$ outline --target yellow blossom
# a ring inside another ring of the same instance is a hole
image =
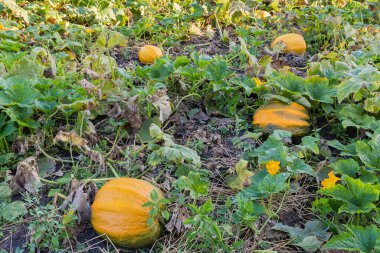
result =
[[[256,85],[256,87],[259,87],[263,85],[263,83],[260,79],[255,77],[256,78],[253,78],[254,81]]]
[[[85,28],[84,31],[89,34],[91,34],[95,32],[95,30],[91,28]]]
[[[269,174],[273,175],[272,176],[276,174],[280,169],[280,163],[281,162],[272,160],[270,161],[266,164],[266,168]]]
[[[340,178],[334,175],[333,171],[330,171],[328,174],[328,178],[325,178],[321,183],[323,189],[328,189],[333,187],[337,184],[335,183],[340,180]]]

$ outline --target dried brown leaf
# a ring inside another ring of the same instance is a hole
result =
[[[155,94],[150,97],[150,101],[158,110],[159,108],[159,118],[161,122],[167,121],[172,113],[172,109],[171,106],[170,99],[166,94],[166,90],[163,89],[161,90],[156,91],[156,94]]]
[[[17,168],[16,175],[11,178],[10,185],[12,192],[16,193],[22,191],[20,190],[25,190],[31,193],[35,194],[40,186],[41,184],[40,179],[38,174],[39,170],[38,164],[37,163],[37,159],[33,156],[32,156],[20,162]]]
[[[139,129],[141,127],[142,121],[139,115],[139,108],[136,101],[137,100],[137,96],[135,96],[130,99],[128,104],[126,108],[125,109],[124,116],[129,123],[130,123],[131,127],[135,129]]]
[[[90,204],[94,197],[97,188],[94,183],[83,183],[76,179],[73,179],[70,184],[70,193],[66,199],[59,208],[63,210],[69,206],[74,210],[75,210],[78,216],[78,220],[79,224],[86,224],[90,221],[91,217],[91,209]]]
[[[71,143],[71,144],[80,148],[82,148],[89,149],[89,147],[87,145],[88,141],[80,136],[73,132],[67,132],[59,131],[57,135],[55,136],[54,141],[59,141]]]

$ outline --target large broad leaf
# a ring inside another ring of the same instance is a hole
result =
[[[372,85],[379,81],[380,73],[375,67],[368,65],[361,67],[357,67],[351,70],[347,75],[351,77],[340,84],[337,89],[338,93],[338,101],[339,103],[352,94],[357,92],[360,88],[364,87],[372,91],[374,90],[373,87],[378,87],[378,85]]]
[[[198,197],[207,195],[208,193],[209,182],[207,178],[202,177],[202,175],[196,172],[190,171],[188,175],[189,176],[182,176],[175,182],[178,186],[180,189],[189,190],[190,192],[190,196],[194,199],[198,198]]]
[[[357,154],[363,163],[367,166],[374,169],[379,170],[380,170],[380,135],[376,135],[373,139],[367,142],[363,141],[358,141],[356,144],[356,150]]]
[[[266,170],[261,170],[252,177],[251,178],[251,185],[248,187],[247,187],[239,193],[238,197],[255,199],[259,199],[259,198],[267,196],[268,195],[260,191],[259,186],[260,188],[260,184],[263,180],[268,174]]]
[[[150,67],[149,74],[149,78],[156,81],[165,81],[165,79],[169,77],[174,71],[174,67],[173,67],[172,63],[168,62],[164,59],[157,59],[154,64]]]
[[[11,189],[7,183],[3,182],[4,183],[0,183],[0,201],[6,201],[10,200],[11,196]]]
[[[341,83],[337,88],[337,92],[338,102],[340,103],[351,94],[357,92],[362,87],[362,83],[357,81],[358,80],[350,79],[349,79],[342,82]]]
[[[380,230],[374,225],[366,227],[354,226],[346,226],[348,232],[345,232],[335,236],[326,243],[323,248],[326,249],[341,250],[354,251],[358,251],[362,253],[371,253],[380,252]]]
[[[281,173],[273,176],[269,174],[265,176],[263,180],[260,182],[259,187],[259,191],[264,194],[269,194],[278,193],[285,189],[288,185],[286,181],[290,175],[290,173]]]
[[[298,158],[294,160],[291,165],[288,166],[288,171],[293,172],[291,173],[296,174],[303,173],[308,174],[312,176],[315,176],[315,172],[312,168],[312,167],[307,164],[301,159]]]
[[[173,162],[178,165],[181,165],[186,162],[186,163],[190,163],[194,165],[196,167],[200,167],[201,163],[200,158],[195,151],[191,149],[181,145],[173,144],[175,145],[169,146],[171,147],[166,146],[162,147],[155,152],[161,157],[163,157],[168,161]]]
[[[221,82],[223,81],[233,73],[229,68],[228,63],[224,60],[217,60],[212,64],[207,65],[207,70],[206,75],[210,81],[217,82]]]
[[[273,75],[272,80],[283,90],[294,93],[304,93],[305,89],[305,85],[306,81],[302,78],[290,72],[284,73],[274,72]]]
[[[7,202],[0,203],[0,220],[2,219],[8,221],[14,221],[15,219],[24,215],[27,213],[27,210],[23,202],[19,201],[13,201],[15,202],[5,203]]]
[[[273,136],[270,136],[260,147],[254,150],[253,154],[258,157],[258,161],[261,165],[262,164],[266,163],[271,160],[277,161],[280,161],[282,166],[286,165],[287,151],[287,147],[283,144],[281,140],[278,139]]]
[[[0,93],[0,105],[9,106],[14,106],[14,105],[22,107],[28,107],[34,104],[35,100],[40,98],[42,94],[32,87],[29,86],[28,79],[23,78],[19,77],[12,77],[5,80],[0,86],[3,90]]]
[[[354,179],[350,177],[344,175],[342,178],[346,185],[347,186],[340,185],[327,189],[322,189],[320,192],[335,199],[343,202],[342,206],[339,209],[339,213],[343,212],[352,214],[359,213],[367,213],[377,207],[373,202],[378,201],[380,192],[378,188],[373,185],[369,183],[364,183],[359,179]]]
[[[326,103],[333,103],[334,99],[332,98],[336,96],[336,89],[333,87],[329,86],[329,82],[327,78],[323,78],[318,76],[311,76],[306,79],[306,82],[305,87],[307,95],[313,100]]]
[[[318,221],[309,221],[305,224],[305,228],[303,229],[300,228],[287,226],[280,223],[278,223],[272,228],[276,230],[282,231],[288,233],[292,240],[292,244],[300,247],[307,251],[314,252],[319,249],[320,245],[330,237],[330,233],[326,232],[328,230],[322,226],[322,224]]]
[[[364,112],[363,107],[359,105],[355,104],[343,104],[337,107],[337,114],[336,114],[339,120],[341,121],[344,128],[351,127],[362,128],[367,130],[371,130],[376,129],[380,127],[380,121],[378,120],[373,116],[371,116]]]
[[[311,151],[315,154],[318,155],[319,153],[319,149],[318,145],[321,139],[310,136],[306,136],[302,138],[302,147],[307,149]]]
[[[12,134],[17,129],[14,125],[14,122],[10,121],[7,120],[7,116],[4,114],[0,114],[0,139],[4,138]]]
[[[353,159],[351,158],[346,160],[342,159],[335,162],[332,165],[335,171],[342,175],[346,175],[352,177],[356,177],[356,174],[359,170],[359,164]]]

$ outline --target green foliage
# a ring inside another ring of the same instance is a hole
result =
[[[157,219],[161,219],[165,221],[169,220],[170,216],[170,214],[167,209],[167,205],[171,203],[170,200],[164,198],[160,199],[158,199],[158,194],[156,190],[155,190],[150,193],[151,200],[144,204],[143,207],[146,207],[150,208],[148,220],[147,218],[147,225],[148,227],[153,225]]]
[[[77,179],[88,182],[116,176],[143,177],[153,178],[168,191],[168,199],[158,200],[157,194],[152,192],[150,201],[144,205],[151,208],[148,226],[156,218],[178,233],[167,233],[149,251],[159,252],[174,248],[179,252],[240,252],[245,251],[270,252],[277,242],[267,236],[268,224],[284,220],[284,205],[295,199],[293,204],[311,206],[334,236],[324,248],[364,252],[377,252],[379,232],[380,109],[379,34],[379,4],[375,1],[347,1],[343,8],[340,1],[311,1],[305,6],[296,1],[223,1],[151,1],[147,0],[127,1],[9,1],[0,2],[0,45],[0,223],[11,230],[24,217],[30,236],[27,247],[31,251],[65,251],[70,246],[76,251],[84,251],[86,246],[67,243],[75,241],[75,211],[57,209],[52,203],[59,205],[69,189],[61,186]],[[308,136],[294,137],[288,131],[275,131],[269,137],[259,131],[252,132],[251,119],[255,109],[271,99],[298,103],[308,108],[312,133]],[[58,163],[49,173],[42,164],[38,169],[44,180],[43,204],[26,196],[12,195],[8,180],[15,176],[19,161],[31,156],[47,156]],[[314,221],[306,221],[304,230],[278,224],[274,227],[289,234],[290,240],[282,243],[295,246],[305,251],[316,251],[329,237],[325,227]],[[282,54],[283,44],[269,50],[270,42],[277,36],[289,32],[303,34],[307,44],[307,54]],[[143,65],[137,61],[137,50],[146,43],[163,48],[164,56],[150,65]],[[86,150],[52,142],[59,130],[75,133],[87,140]],[[320,190],[320,182],[331,170],[341,179],[336,186]],[[280,169],[273,175],[267,173],[266,164],[272,160],[280,163]],[[272,16],[261,20],[254,14],[256,10],[267,10]],[[251,246],[248,242],[252,233],[260,237],[260,242]],[[304,195],[307,203],[296,198]]]
[[[327,241],[330,236],[330,233],[326,232],[328,228],[324,228],[322,224],[318,221],[308,221],[305,225],[304,229],[293,227],[288,226],[278,223],[272,228],[280,231],[287,232],[292,240],[292,244],[300,247],[309,252],[313,252],[317,251],[324,241]]]
[[[342,205],[339,209],[339,213],[343,212],[352,214],[361,213],[367,213],[376,208],[376,204],[372,203],[378,201],[380,193],[378,187],[369,183],[364,183],[359,179],[354,179],[348,176],[344,175],[342,178],[345,184],[346,185],[338,185],[334,187],[329,189],[325,189],[321,190],[323,194],[334,198],[334,199],[342,201]]]
[[[373,225],[366,227],[356,226],[352,226],[346,225],[346,231],[348,231],[335,236],[328,241],[324,246],[325,249],[342,250],[353,251],[357,251],[363,253],[367,253],[378,252],[380,249],[380,229]]]
[[[190,196],[192,199],[196,199],[202,196],[206,196],[208,193],[209,184],[210,184],[209,180],[206,178],[201,174],[197,172],[190,171],[188,175],[186,176],[181,176],[176,182],[177,187],[182,190],[186,190],[190,191]]]

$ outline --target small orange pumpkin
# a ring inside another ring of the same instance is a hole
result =
[[[150,64],[154,63],[154,60],[158,58],[162,57],[163,53],[162,52],[158,47],[151,45],[146,45],[139,49],[138,55],[140,62],[144,63],[145,64]]]
[[[255,17],[259,18],[260,19],[265,19],[271,16],[272,15],[268,12],[263,10],[256,10],[255,13]]]
[[[292,132],[294,136],[304,135],[304,134],[308,133],[310,125],[308,121],[309,121],[309,116],[307,110],[302,106],[297,103],[293,102],[291,104],[287,104],[283,102],[278,101],[272,102],[259,108],[254,114],[253,119],[253,123],[254,127],[260,129],[264,132],[269,133],[276,129],[285,130]]]
[[[158,188],[146,181],[132,178],[117,178],[109,181],[97,192],[92,207],[92,216],[91,220],[94,230],[101,235],[105,234],[114,244],[122,247],[139,248],[151,245],[159,238],[162,230],[160,223],[156,219],[152,225],[148,227],[147,222],[151,208],[143,207],[144,204],[151,201],[150,196],[151,192],[155,190],[158,194],[160,200],[164,195]]]
[[[293,52],[299,54],[303,54],[306,50],[306,43],[304,39],[301,35],[293,33],[289,33],[278,37],[271,43],[272,48],[277,44],[281,42],[285,44],[285,47],[284,52],[287,53]]]

